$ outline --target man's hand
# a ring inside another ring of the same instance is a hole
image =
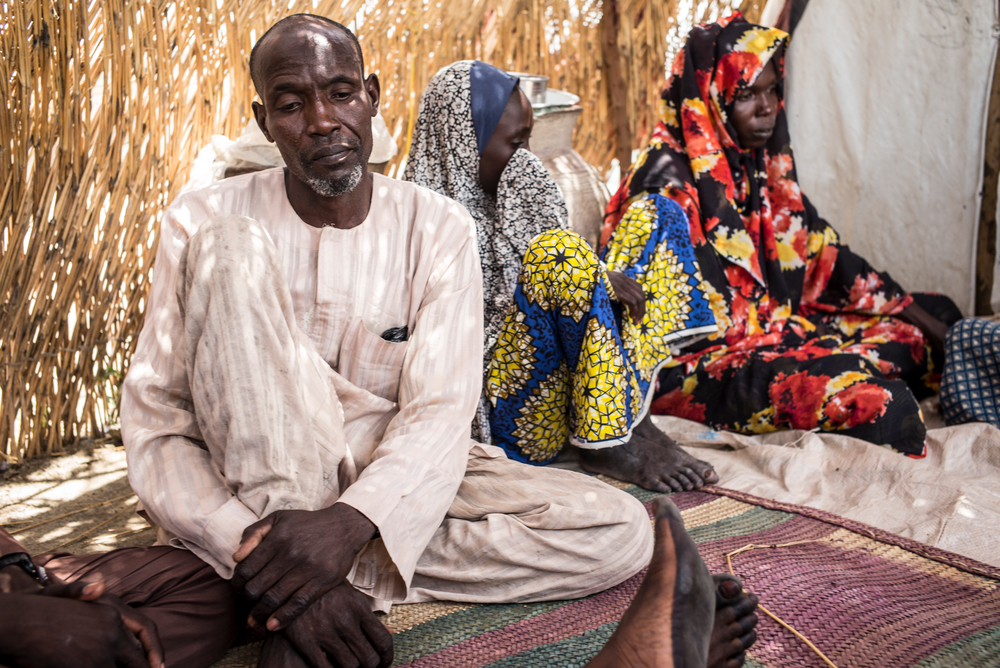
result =
[[[250,614],[250,625],[266,623],[267,630],[274,631],[284,628],[304,612],[318,599],[344,581],[356,556],[377,531],[375,525],[356,509],[345,504],[338,503],[326,509],[315,511],[292,510],[276,512],[245,529],[240,547],[233,557],[238,562],[232,581],[237,591],[256,604]]]
[[[645,295],[642,286],[635,280],[621,272],[613,271],[608,271],[607,275],[615,294],[620,302],[628,308],[629,314],[637,326],[642,320],[645,313]]]
[[[393,662],[393,645],[391,635],[370,610],[370,601],[347,582],[343,582],[321,597],[281,633],[303,660],[314,668],[326,668],[348,666],[359,666],[365,668],[388,668]]]
[[[122,622],[140,643],[145,652],[148,663],[152,668],[163,668],[165,660],[165,656],[155,623],[139,611],[126,604],[118,597],[111,594],[104,593],[96,598],[97,603],[110,607],[117,611]],[[101,587],[103,592],[103,583],[99,583]]]
[[[112,605],[92,602],[103,596],[103,583],[72,583],[53,585],[38,589],[34,593],[0,594],[0,663],[32,668],[58,668],[69,665],[87,667],[163,668],[163,655],[154,623],[132,609],[128,620]]]
[[[139,641],[146,654],[149,666],[157,667],[162,665],[164,660],[164,652],[154,623],[144,615],[124,603],[116,596],[105,593],[105,585],[101,582],[90,582],[78,581],[70,583],[63,582],[50,573],[49,583],[43,586],[19,567],[11,566],[0,570],[0,593],[22,594],[67,599],[82,602],[96,602],[107,606],[117,611],[123,624]]]

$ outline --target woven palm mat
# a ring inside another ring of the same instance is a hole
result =
[[[745,551],[733,558],[733,567],[748,589],[759,594],[762,604],[809,639],[840,668],[875,667],[967,668],[1000,666],[1000,569],[813,509],[775,502],[710,486],[702,490],[671,495],[711,572],[727,571],[725,555],[746,546],[808,542],[793,546]],[[584,599],[533,604],[481,605],[437,603],[396,606],[383,620],[393,633],[396,667],[529,667],[582,666],[606,643],[642,580],[643,572],[616,587]],[[748,654],[748,667],[801,668],[828,666],[800,640],[766,616],[760,615],[757,643]],[[214,668],[254,666],[260,643],[232,649]],[[649,506],[654,494],[630,485],[624,489]]]

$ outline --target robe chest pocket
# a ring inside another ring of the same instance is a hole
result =
[[[361,318],[357,318],[348,328],[341,347],[339,373],[351,383],[378,396],[393,402],[397,401],[402,367],[408,345],[408,341],[390,342],[368,329]]]

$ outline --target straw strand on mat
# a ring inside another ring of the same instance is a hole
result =
[[[56,546],[49,549],[48,551],[53,552],[80,540],[94,533],[99,529],[129,513],[134,511],[135,507],[127,507],[110,517],[89,529],[77,534]]]
[[[838,668],[819,648],[801,633],[792,626],[770,611],[762,603],[758,603],[758,609],[805,643],[811,649],[831,668]],[[755,549],[782,548],[813,543],[817,541],[795,541],[797,542],[786,543],[778,545],[761,545],[749,544],[725,555],[730,575],[736,576],[732,563],[732,558],[744,552]]]

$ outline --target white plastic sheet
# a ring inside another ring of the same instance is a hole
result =
[[[923,460],[912,459],[882,447],[842,435],[791,430],[753,436],[711,430],[704,425],[674,417],[654,416],[653,423],[680,443],[690,455],[710,463],[720,475],[720,486],[770,499],[820,509],[1000,567],[1000,432],[992,425],[977,423],[928,430],[927,455]]]
[[[886,270],[908,291],[940,291],[953,298],[967,316],[974,308],[975,254],[982,176],[985,119],[998,35],[997,0],[811,0],[794,34],[788,57],[787,104],[800,185],[819,211],[854,249],[879,269]]]

